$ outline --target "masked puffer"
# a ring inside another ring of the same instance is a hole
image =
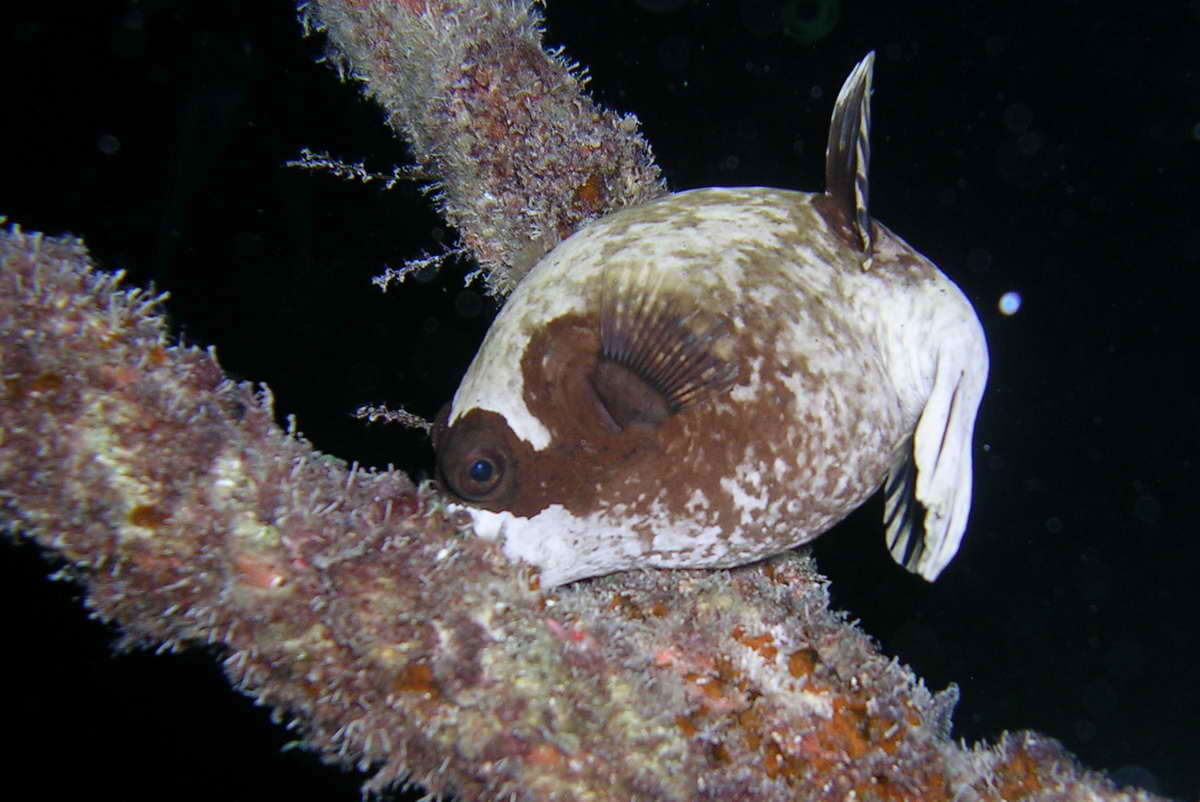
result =
[[[972,430],[989,368],[984,334],[970,302],[936,266],[868,214],[869,113],[873,52],[853,69],[835,102],[826,156],[826,191],[818,194],[766,188],[710,188],[679,192],[592,222],[558,245],[523,279],[500,312],[434,432],[440,481],[469,511],[478,534],[501,539],[507,554],[540,567],[543,587],[636,567],[726,567],[751,562],[813,540],[883,487],[886,543],[896,561],[931,581],[958,551],[972,499]]]

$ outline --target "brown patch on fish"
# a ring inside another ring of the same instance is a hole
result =
[[[538,452],[521,443],[519,493],[505,509],[528,518],[556,502],[581,519],[598,512],[626,524],[645,542],[647,559],[659,564],[734,564],[763,553],[764,544],[782,550],[795,542],[796,532],[821,532],[843,516],[847,505],[863,501],[882,481],[888,461],[863,455],[890,452],[861,441],[858,424],[873,414],[872,403],[831,403],[832,396],[846,393],[846,384],[859,385],[864,396],[870,393],[872,381],[849,382],[845,376],[813,372],[804,359],[794,359],[784,339],[786,320],[768,312],[745,325],[736,349],[741,386],[748,388],[751,362],[759,361],[758,385],[753,401],[719,397],[668,416],[656,425],[614,431],[598,408],[588,379],[598,362],[597,318],[570,314],[550,322],[531,339],[521,363],[527,409],[551,431],[551,445]],[[667,553],[651,548],[657,529],[675,519],[693,520],[700,529],[714,528],[713,554]],[[879,432],[880,440],[899,437],[899,421]],[[798,399],[786,384],[798,382],[805,389]],[[741,498],[728,488],[730,480],[740,486]],[[802,406],[806,397],[814,403],[810,411]],[[781,460],[784,468],[780,477],[776,462]]]

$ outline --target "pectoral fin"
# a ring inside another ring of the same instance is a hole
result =
[[[723,316],[701,309],[683,294],[664,288],[651,270],[612,267],[605,271],[600,308],[600,352],[597,367],[589,379],[611,426],[622,430],[631,425],[655,427],[668,417],[729,389],[737,375],[731,326]]]
[[[910,437],[905,442],[894,460],[884,483],[885,506],[884,511],[885,535],[888,548],[896,562],[913,571],[924,549],[923,509],[915,495],[916,468],[912,451],[912,441]]]
[[[974,422],[986,379],[987,361],[971,348],[959,353],[940,353],[933,387],[911,441],[911,452],[898,454],[885,482],[885,509],[886,541],[893,558],[907,569],[932,582],[956,554],[967,523],[972,492],[972,449]]]

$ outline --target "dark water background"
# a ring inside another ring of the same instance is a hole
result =
[[[971,741],[1026,727],[1060,739],[1088,765],[1160,793],[1194,798],[1200,790],[1196,622],[1200,389],[1196,380],[1200,154],[1200,3],[1014,3],[612,2],[560,0],[548,8],[548,41],[590,67],[599,101],[638,114],[674,189],[723,184],[818,189],[831,100],[852,63],[876,49],[872,212],[947,270],[978,307],[991,344],[992,377],[977,430],[976,501],[963,549],[940,581],[930,586],[893,568],[882,547],[876,502],[820,541],[817,551],[838,603],[934,689],[960,684],[955,735]],[[190,343],[215,344],[227,370],[266,383],[318,448],[345,458],[427,472],[432,454],[417,435],[357,424],[347,413],[362,402],[385,401],[431,416],[452,392],[487,325],[490,305],[460,283],[464,268],[384,297],[367,280],[448,236],[414,186],[386,192],[282,167],[305,146],[385,171],[408,156],[379,124],[380,114],[315,60],[322,44],[302,38],[287,2],[48,2],[11,9],[0,35],[6,89],[0,211],[29,229],[83,235],[100,262],[170,291],[173,325]],[[110,631],[86,620],[70,587],[44,582],[45,565],[26,546],[5,548],[0,586],[5,612],[10,784],[39,786],[53,799],[103,790],[126,799],[286,797],[356,800],[358,780],[279,747],[288,739],[261,711],[230,692],[208,654],[110,656]],[[997,302],[1008,291],[1022,296],[1017,314],[1001,315]],[[803,24],[833,6],[838,18],[827,31]]]

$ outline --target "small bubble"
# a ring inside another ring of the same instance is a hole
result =
[[[816,100],[820,100],[823,96],[823,88],[817,85],[815,85],[810,88],[809,94],[811,99]]]
[[[121,143],[115,136],[106,133],[100,135],[97,139],[97,148],[103,153],[107,155],[115,155],[120,151]]]
[[[1003,294],[999,300],[998,307],[1001,314],[1005,316],[1011,316],[1017,313],[1021,307],[1022,301],[1021,295],[1015,291],[1010,291]]]
[[[1045,524],[1046,531],[1051,534],[1059,534],[1064,530],[1063,522],[1057,516],[1051,516],[1050,518],[1046,519]]]

